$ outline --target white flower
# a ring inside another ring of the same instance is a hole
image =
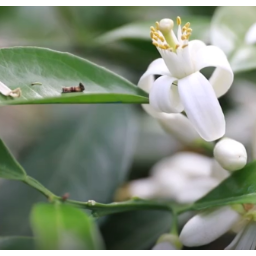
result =
[[[202,41],[196,40],[188,42],[192,31],[188,22],[185,26],[181,27],[181,20],[178,16],[177,20],[178,28],[177,38],[173,31],[173,21],[169,19],[164,19],[156,23],[156,28],[151,27],[151,36],[153,43],[157,48],[162,57],[152,62],[147,70],[140,79],[138,86],[150,93],[149,94],[150,107],[159,112],[174,113],[185,111],[188,117],[201,137],[208,141],[213,141],[223,136],[225,132],[225,119],[217,98],[225,94],[230,87],[233,81],[233,73],[225,55],[220,49],[214,46],[206,46]],[[217,67],[209,81],[200,73],[200,70],[210,66]],[[154,81],[153,75],[162,75]]]
[[[190,152],[181,152],[160,161],[152,168],[150,177],[133,181],[130,182],[128,186],[128,194],[131,196],[137,196],[146,199],[158,198],[173,199],[180,203],[189,203],[195,201],[203,196],[216,186],[224,179],[228,176],[228,173],[224,170],[210,158],[202,155]]]
[[[216,210],[208,210],[197,215],[190,219],[187,223],[183,228],[180,235],[180,239],[183,244],[188,247],[199,246],[207,244],[215,240],[224,234],[228,231],[232,229],[237,232],[236,236],[229,246],[226,247],[226,249],[238,249],[242,250],[255,249],[256,245],[256,207],[251,204],[246,204],[242,205],[237,205],[232,208],[228,206],[220,208]]]
[[[0,93],[6,96],[10,96],[14,98],[22,96],[21,95],[21,89],[19,88],[12,90],[0,81]]]
[[[242,168],[246,165],[247,159],[247,153],[245,148],[243,144],[239,142],[229,138],[225,138],[221,140],[215,145],[214,152],[214,156],[215,158],[223,168],[230,171],[234,171],[238,170]]]
[[[245,36],[245,43],[248,44],[255,44],[256,42],[256,23],[254,23],[248,30]]]

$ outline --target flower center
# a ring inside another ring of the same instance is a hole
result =
[[[189,37],[191,36],[192,29],[190,28],[190,24],[188,21],[181,29],[181,18],[178,16],[176,20],[178,26],[177,37],[175,34],[173,30],[174,24],[173,20],[169,19],[163,19],[159,22],[156,22],[156,26],[154,28],[152,25],[150,34],[152,41],[153,45],[163,50],[168,50],[174,52],[179,48],[184,48],[189,45],[188,44]]]
[[[243,204],[241,205],[233,205],[232,208],[236,211],[242,215],[243,215],[243,218],[249,221],[252,220],[252,221],[256,221],[256,205],[252,204]]]

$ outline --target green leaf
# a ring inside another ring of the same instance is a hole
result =
[[[102,35],[95,39],[95,43],[98,45],[102,45],[109,44],[118,40],[131,39],[151,40],[150,35],[150,27],[155,25],[155,21],[145,21],[143,22],[136,22],[125,25],[108,32]],[[198,39],[206,41],[208,40],[209,34],[210,18],[202,16],[197,16],[193,17],[192,16],[188,17],[181,18],[185,23],[189,21],[193,30],[192,34],[191,39]]]
[[[2,140],[0,140],[0,176],[1,178],[19,180],[24,180],[26,177],[26,173],[22,167],[20,165],[14,158],[8,150],[6,146],[4,144]]]
[[[68,205],[60,204],[44,204],[40,203],[33,207],[31,215],[31,222],[33,231],[39,248],[49,250],[58,249],[63,250],[68,249],[91,250],[102,249],[102,242],[93,220],[89,217],[84,212],[79,209],[72,207]]]
[[[251,7],[218,7],[213,17],[211,27],[211,40],[212,44],[217,46],[221,48],[227,55],[230,61],[231,66],[234,72],[240,72],[245,71],[256,68],[256,63],[255,59],[256,51],[256,47],[251,45],[247,45],[245,41],[245,36],[247,32],[251,25],[255,23],[255,17],[256,7],[249,6]]]
[[[29,237],[0,237],[0,250],[33,250],[34,248],[34,239]]]
[[[124,182],[132,162],[138,135],[137,117],[133,106],[125,105],[117,105],[93,105],[87,106],[83,105],[45,106],[41,106],[39,113],[40,115],[48,113],[47,123],[40,129],[38,127],[38,139],[35,144],[24,150],[22,155],[20,155],[19,161],[26,170],[28,174],[38,181],[55,194],[61,196],[66,193],[70,193],[70,199],[85,201],[92,199],[104,203],[112,202],[116,189]],[[28,216],[31,209],[32,205],[40,200],[45,200],[40,193],[22,183],[6,181],[1,183],[0,190],[0,235],[25,235],[29,234]],[[8,194],[8,200],[5,199]]]
[[[12,48],[4,48],[0,50],[0,73],[1,81],[11,88],[14,89],[19,87],[22,91],[22,97],[14,99],[1,95],[0,100],[0,104],[33,104],[66,103],[144,103],[148,102],[148,98],[147,94],[135,85],[102,67],[96,65],[88,61],[68,53],[63,53],[43,48],[29,47],[16,47]],[[80,85],[78,84],[83,83],[85,87],[85,91],[78,93],[62,93],[62,87],[71,87]],[[41,85],[30,85],[36,82],[43,84]]]
[[[225,205],[247,203],[256,203],[256,161],[248,164],[242,169],[236,172],[231,176],[224,181],[218,186],[201,199],[196,202],[192,205],[192,209],[200,210],[201,209]]]

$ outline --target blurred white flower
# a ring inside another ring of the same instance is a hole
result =
[[[140,79],[138,86],[150,93],[149,94],[150,107],[159,112],[173,113],[177,113],[181,112],[185,109],[187,116],[201,137],[207,141],[213,141],[223,136],[225,132],[225,119],[217,98],[225,94],[230,87],[233,81],[233,73],[225,55],[220,49],[214,46],[207,46],[201,41],[198,40],[188,41],[192,31],[188,22],[185,26],[181,27],[181,20],[178,16],[177,20],[178,28],[177,38],[173,31],[173,21],[169,19],[164,19],[156,23],[156,28],[151,27],[151,36],[153,43],[157,48],[163,59],[158,59],[152,62],[147,70]],[[213,66],[217,67],[209,81],[198,71],[209,66]],[[154,81],[154,75],[162,75]]]
[[[248,30],[245,36],[245,43],[248,44],[252,44],[256,43],[256,23],[254,23]]]
[[[236,236],[229,246],[225,249],[249,250],[250,249],[254,250],[256,246],[256,207],[251,204],[245,204],[243,205],[237,205],[232,208],[228,206],[219,208],[214,210],[208,210],[197,215],[190,219],[183,228],[180,235],[180,241],[186,246],[191,247],[204,245],[209,243],[215,240],[227,232],[232,229],[237,232]]]
[[[232,89],[230,92],[230,96],[233,102],[234,108],[230,111],[225,114],[226,120],[226,132],[225,136],[232,138],[239,141],[245,145],[250,146],[252,141],[252,136],[256,119],[256,103],[255,99],[256,97],[256,93],[255,84],[245,80],[237,80],[232,87]]]
[[[172,199],[180,203],[189,203],[195,201],[203,196],[216,186],[229,175],[228,172],[223,169],[211,158],[190,152],[181,152],[160,161],[152,168],[150,177],[133,181],[128,184],[128,194],[131,196],[137,196],[146,199],[161,198]]]
[[[224,138],[221,140],[215,145],[214,150],[214,157],[223,168],[229,171],[234,171],[238,170],[242,168],[246,165],[247,161],[247,153],[245,148],[243,144],[235,140],[228,138]]]

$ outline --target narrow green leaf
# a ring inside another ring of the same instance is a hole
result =
[[[241,203],[256,203],[256,161],[248,164],[242,169],[236,172],[231,176],[224,181],[217,187],[201,199],[194,203],[192,206],[193,209],[201,209],[225,205]]]
[[[2,140],[0,140],[0,176],[1,178],[19,180],[24,180],[26,177],[26,173],[24,170],[17,161],[16,161],[7,148],[4,144]]]
[[[33,231],[35,235],[37,244],[40,249],[84,249],[90,250],[97,249],[102,249],[101,239],[99,235],[96,227],[92,219],[89,217],[81,210],[68,205],[60,204],[38,204],[33,207],[31,215],[31,222]]]
[[[18,237],[12,236],[14,237],[0,237],[0,250],[33,250],[34,248],[34,239],[30,237]]]
[[[27,104],[72,103],[148,103],[148,97],[146,93],[139,88],[128,81],[102,67],[96,65],[88,61],[68,53],[63,53],[43,48],[29,47],[16,47],[12,48],[4,48],[0,50],[0,73],[1,81],[13,89],[20,88],[22,92],[22,96],[14,99],[0,95],[0,104]],[[63,87],[74,87],[79,85],[79,82],[83,84],[86,89],[82,92],[62,93]],[[42,85],[31,85],[36,82]]]

